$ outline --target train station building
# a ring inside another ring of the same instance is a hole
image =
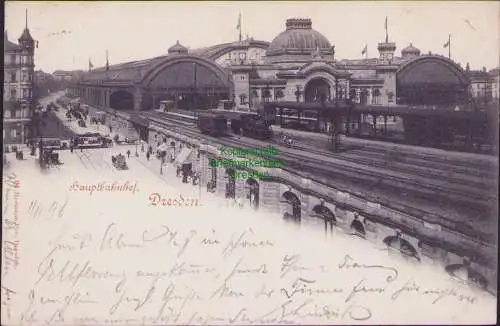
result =
[[[349,187],[332,182],[327,185],[305,171],[293,173],[285,169],[243,169],[249,172],[270,172],[266,178],[235,178],[231,172],[238,168],[212,168],[210,160],[230,159],[200,134],[179,131],[157,119],[148,119],[148,115],[141,115],[140,111],[158,109],[161,101],[172,101],[178,109],[191,110],[215,108],[221,100],[233,101],[236,110],[251,111],[267,105],[298,110],[334,111],[347,101],[357,110],[367,115],[377,116],[386,109],[386,115],[400,116],[407,110],[421,110],[426,114],[432,111],[466,111],[470,110],[469,91],[470,84],[467,72],[449,58],[429,53],[424,54],[410,43],[397,55],[397,46],[387,38],[378,44],[379,57],[350,60],[340,60],[335,57],[335,48],[325,36],[313,29],[311,19],[287,19],[284,30],[270,42],[249,39],[190,50],[179,42],[170,47],[165,55],[150,59],[97,68],[85,74],[70,87],[70,94],[79,97],[82,102],[94,106],[118,110],[112,119],[123,117],[147,126],[147,132],[141,133],[141,138],[167,154],[175,166],[186,166],[200,174],[199,186],[226,198],[248,200],[253,207],[276,213],[300,223],[321,223],[329,234],[334,227],[349,228],[357,217],[351,212],[359,212],[363,217],[363,231],[368,239],[386,240],[394,237],[394,225],[401,225],[406,238],[419,255],[446,256],[451,262],[462,258],[450,252],[445,253],[426,240],[422,240],[418,234],[434,234],[435,226],[410,219],[410,215],[398,213],[388,205],[394,198],[381,198],[378,194],[358,196],[347,193]],[[439,237],[453,241],[454,235],[443,229]],[[445,209],[437,204],[428,210],[435,214]],[[158,170],[163,171],[163,161],[159,160]],[[113,130],[120,129],[119,124],[127,121],[118,121]],[[400,200],[414,200],[406,197]]]
[[[352,99],[357,106],[375,106],[388,107],[400,105],[433,107],[466,110],[469,93],[469,80],[467,74],[458,64],[443,56],[429,53],[424,54],[411,43],[400,51],[400,55],[396,54],[397,45],[388,38],[378,44],[379,57],[348,60],[341,60],[335,57],[335,46],[324,36],[314,29],[310,19],[287,19],[285,29],[270,42],[254,40],[250,38],[232,43],[220,44],[205,48],[189,50],[179,42],[171,46],[165,55],[150,59],[119,64],[94,69],[83,75],[70,89],[71,94],[79,97],[90,105],[105,106],[120,110],[144,110],[157,109],[161,100],[172,100],[179,109],[206,109],[216,107],[220,99],[233,100],[237,110],[254,110],[260,103],[285,101],[326,103]]]

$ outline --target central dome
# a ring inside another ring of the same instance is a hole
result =
[[[273,56],[285,54],[313,54],[318,48],[321,54],[332,54],[332,47],[327,38],[317,31],[312,28],[312,23],[311,19],[288,19],[286,22],[286,30],[284,31],[274,38],[267,51],[266,56]]]

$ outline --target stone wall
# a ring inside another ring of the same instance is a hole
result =
[[[291,213],[291,205],[282,200],[285,192],[289,191],[295,194],[301,203],[301,218],[304,224],[317,224],[324,223],[322,219],[310,215],[315,206],[322,204],[335,214],[337,222],[337,230],[349,233],[351,223],[354,218],[354,212],[358,213],[360,219],[364,225],[367,239],[382,247],[383,241],[386,237],[395,235],[395,229],[401,229],[403,238],[410,242],[422,260],[439,261],[444,264],[462,261],[460,255],[451,253],[426,240],[431,239],[456,247],[457,252],[482,252],[493,257],[495,248],[484,248],[476,241],[439,225],[426,222],[420,217],[410,216],[402,212],[396,211],[380,205],[341,191],[333,186],[328,186],[299,176],[283,169],[266,169],[271,179],[257,180],[259,184],[259,209],[276,214]],[[195,148],[200,148],[201,152],[200,158],[198,163],[202,173],[201,180],[203,188],[211,178],[212,169],[209,165],[209,158],[225,158],[215,146],[199,146],[199,142],[174,133],[169,131],[164,131],[170,138],[176,141],[192,143]],[[221,196],[225,196],[226,185],[228,181],[224,167],[218,167],[217,172],[217,180],[216,193]],[[247,203],[248,190],[245,179],[236,179],[236,198],[241,198],[243,203]],[[485,276],[494,275],[490,267],[477,267]],[[150,140],[157,131],[152,131],[150,135]],[[264,171],[263,167],[257,170]]]

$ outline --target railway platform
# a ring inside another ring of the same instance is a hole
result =
[[[451,159],[466,160],[471,159],[491,162],[493,164],[497,164],[498,160],[494,156],[483,154],[452,151],[430,147],[418,146],[373,140],[351,137],[340,134],[341,142],[348,145],[377,147],[385,151],[407,152],[434,155],[439,155],[447,157]],[[299,140],[303,139],[312,140],[317,140],[327,143],[330,137],[326,134],[283,128],[277,125],[272,125],[272,129],[276,135],[280,135],[284,134],[293,136]],[[170,110],[167,114],[173,117],[178,117],[182,119],[193,119],[195,114],[193,111],[181,110]]]

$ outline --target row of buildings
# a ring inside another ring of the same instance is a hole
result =
[[[313,29],[311,19],[287,19],[284,30],[270,42],[248,39],[199,49],[189,50],[179,42],[170,47],[165,55],[145,60],[129,62],[95,69],[81,76],[71,87],[71,93],[94,105],[111,107],[124,110],[146,110],[158,107],[161,100],[174,100],[180,108],[189,109],[211,107],[221,99],[233,100],[241,110],[251,110],[258,103],[268,101],[329,102],[348,98],[361,105],[396,106],[400,104],[419,106],[440,106],[467,109],[471,96],[498,98],[498,70],[489,72],[472,72],[446,57],[430,53],[424,54],[411,44],[403,49],[400,56],[396,54],[396,44],[387,38],[378,44],[379,57],[350,60],[338,60],[335,56],[335,48],[325,36]]]
[[[31,118],[34,105],[33,100],[33,91],[35,79],[34,66],[34,58],[36,42],[31,35],[26,21],[26,26],[18,40],[18,44],[10,41],[6,30],[4,34],[4,75],[3,98],[3,139],[4,143],[23,143],[28,132],[27,129]]]
[[[379,57],[350,60],[340,60],[335,57],[335,48],[325,36],[313,29],[311,19],[287,19],[285,29],[270,42],[247,39],[193,50],[189,50],[179,42],[170,47],[165,55],[149,59],[118,64],[99,68],[88,71],[55,71],[51,77],[70,83],[69,92],[89,104],[124,110],[145,110],[157,108],[161,100],[173,100],[181,109],[193,109],[215,107],[221,99],[231,99],[240,110],[253,110],[259,103],[273,101],[326,102],[349,99],[360,105],[373,106],[396,106],[400,105],[449,107],[465,109],[471,97],[499,100],[499,78],[498,69],[490,71],[470,71],[446,57],[430,53],[424,54],[411,44],[396,54],[396,44],[387,38],[378,44]],[[9,109],[4,111],[4,142],[20,143],[26,138],[27,126],[33,106],[34,61],[35,43],[26,25],[18,44],[9,41],[6,33],[4,43],[5,70],[4,85],[4,106]],[[35,76],[40,80],[48,76],[38,71]]]

